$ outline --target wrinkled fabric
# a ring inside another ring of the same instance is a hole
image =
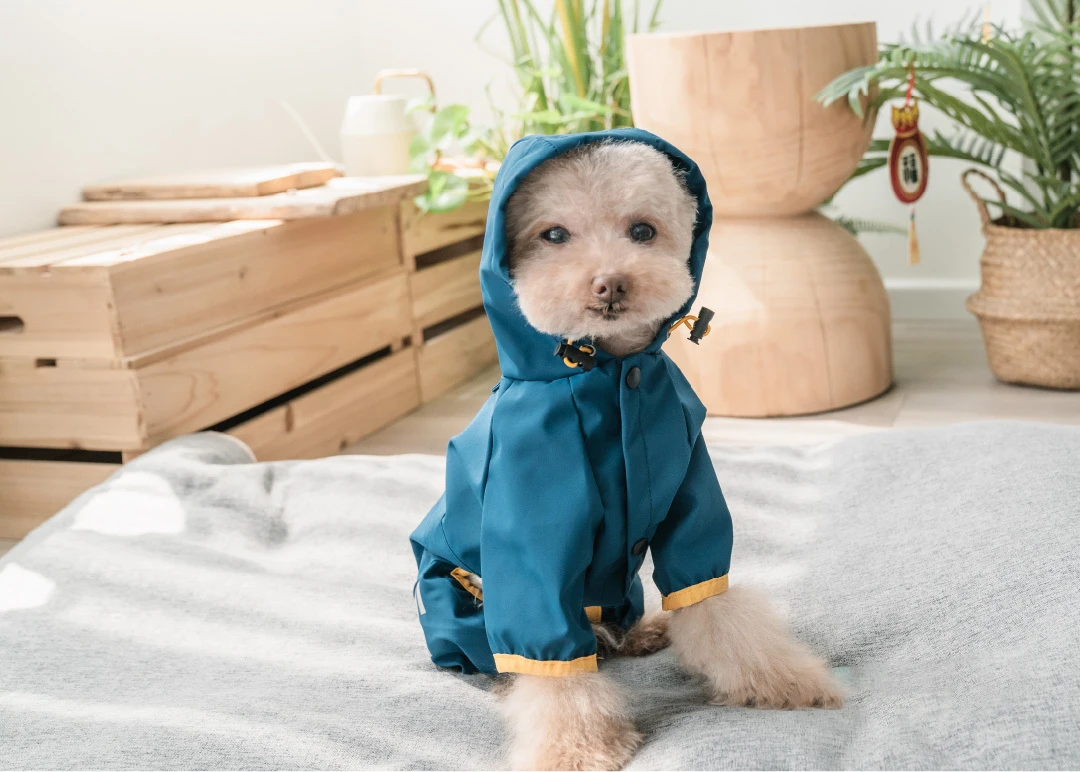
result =
[[[643,352],[619,359],[596,348],[594,369],[571,368],[555,352],[561,341],[532,327],[521,313],[510,281],[505,226],[506,202],[525,177],[542,162],[586,143],[607,140],[643,142],[661,151],[682,171],[698,205],[694,242],[687,258],[697,288],[707,251],[711,209],[704,180],[695,163],[662,139],[639,129],[627,129],[578,135],[525,138],[512,146],[496,181],[489,210],[480,274],[485,306],[496,337],[502,376],[490,399],[466,430],[449,443],[445,494],[411,536],[420,573],[416,589],[418,610],[434,663],[466,672],[537,672],[556,676],[595,668],[596,641],[588,616],[628,628],[643,614],[640,570],[651,544],[655,582],[665,597],[727,575],[733,539],[730,515],[700,433],[706,411],[681,372],[661,349],[671,324],[691,310],[692,296]],[[481,589],[458,577],[469,574]]]
[[[429,663],[412,592],[417,570],[407,543],[409,531],[443,492],[444,459],[432,456],[346,457],[258,464],[227,436],[202,434],[169,441],[120,468],[109,481],[86,492],[0,560],[0,770],[137,770],[506,769],[506,730],[488,677],[449,675]],[[748,583],[765,589],[784,611],[797,637],[833,664],[849,691],[843,710],[769,711],[708,705],[703,685],[680,669],[672,651],[605,661],[604,674],[630,694],[629,709],[645,741],[628,770],[1080,769],[1080,660],[1077,656],[1080,498],[1080,427],[991,422],[932,429],[874,432],[810,448],[710,448],[735,518],[738,569],[732,584]],[[645,579],[646,608],[660,604],[654,586]]]

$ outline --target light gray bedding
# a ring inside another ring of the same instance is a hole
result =
[[[504,736],[487,679],[438,672],[427,658],[411,592],[415,571],[406,536],[441,491],[443,461],[434,457],[343,458],[254,465],[238,442],[206,433],[173,441],[131,463],[104,485],[84,495],[0,561],[0,768],[489,768],[502,766]],[[736,523],[732,579],[769,588],[802,638],[832,661],[852,693],[841,711],[771,712],[707,706],[699,686],[677,670],[670,653],[604,663],[602,668],[636,691],[635,718],[648,739],[633,768],[1080,768],[1080,549],[1080,430],[1046,425],[983,422],[939,430],[876,433],[810,449],[712,450]]]

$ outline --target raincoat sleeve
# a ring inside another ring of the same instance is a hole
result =
[[[655,567],[654,580],[663,596],[662,606],[664,610],[673,610],[689,606],[726,590],[732,543],[732,521],[703,438],[699,434],[693,447],[687,473],[673,501],[667,517],[659,525],[650,544]]]
[[[586,451],[578,417],[566,378],[551,382],[514,383],[502,396],[494,417],[491,457],[483,505],[481,552],[485,626],[498,671],[554,676],[597,671],[595,637],[584,609],[585,575],[592,558],[594,535],[603,512]]]

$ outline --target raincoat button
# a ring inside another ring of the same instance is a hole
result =
[[[636,389],[639,385],[641,380],[641,372],[639,367],[634,366],[627,372],[626,381],[627,386],[632,389]]]
[[[645,553],[648,546],[648,540],[643,538],[635,542],[631,551],[632,555],[636,557],[640,557]]]

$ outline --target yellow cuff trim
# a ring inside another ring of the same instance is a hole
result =
[[[585,612],[590,623],[599,624],[602,620],[602,606],[585,606]]]
[[[567,661],[541,661],[529,659],[518,655],[497,653],[493,655],[497,671],[501,673],[517,673],[542,676],[565,676],[580,673],[586,673],[597,672],[597,658],[595,654]]]
[[[461,586],[478,600],[482,602],[483,598],[482,590],[474,585],[469,578],[472,574],[459,567],[455,567],[450,574]]]
[[[662,602],[662,610],[670,611],[686,607],[697,603],[705,599],[725,592],[728,588],[728,574],[723,576],[711,579],[691,586],[663,597]]]

